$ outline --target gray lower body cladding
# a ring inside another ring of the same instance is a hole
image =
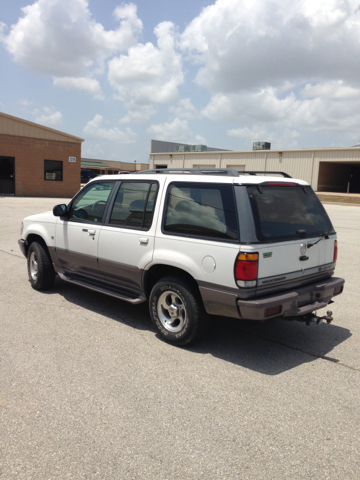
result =
[[[325,307],[336,294],[340,294],[345,281],[341,278],[333,277],[325,281],[318,282],[305,286],[280,294],[276,294],[253,300],[237,300],[237,303],[241,318],[255,320],[264,320],[268,318],[279,316],[286,318],[295,317],[301,317],[307,314]],[[273,315],[266,315],[266,310],[281,306],[280,312]]]
[[[273,317],[281,317],[286,318],[295,317],[299,317],[320,309],[326,307],[334,296],[341,293],[345,280],[341,278],[332,277],[315,282],[308,285],[290,289],[284,292],[280,292],[262,297],[248,300],[239,298],[239,294],[233,289],[226,291],[221,290],[216,287],[212,288],[208,285],[199,287],[206,311],[210,314],[253,320],[266,320]],[[266,310],[280,306],[280,312],[272,315],[267,315]]]

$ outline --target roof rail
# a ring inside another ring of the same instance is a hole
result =
[[[237,170],[229,168],[212,168],[206,167],[204,168],[199,167],[195,168],[178,168],[154,169],[138,171],[137,174],[161,174],[172,173],[187,174],[204,175],[208,174],[209,175],[239,176],[241,174]]]
[[[253,175],[276,174],[281,175],[286,178],[293,178],[285,172],[273,171],[238,171],[233,168],[223,168],[197,167],[195,168],[164,168],[144,170],[136,172],[138,174],[158,174],[177,173],[181,174],[210,175],[219,175],[232,176],[237,177],[241,175]]]
[[[276,171],[244,171],[240,173],[242,174],[257,175],[272,174],[276,174],[281,175],[286,178],[292,178],[290,175],[284,172]]]

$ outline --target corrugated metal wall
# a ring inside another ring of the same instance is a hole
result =
[[[281,152],[277,151],[212,152],[172,154],[171,156],[167,154],[150,154],[150,168],[155,168],[156,165],[167,165],[168,168],[190,168],[195,165],[214,166],[221,168],[240,166],[245,166],[245,170],[272,171],[282,171],[296,178],[302,179],[306,181],[316,190],[318,185],[319,171],[319,162],[349,162],[360,163],[360,148],[350,148],[320,149],[286,150]]]

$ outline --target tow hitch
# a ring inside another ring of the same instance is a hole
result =
[[[308,314],[304,316],[304,321],[305,321],[307,326],[308,326],[312,323],[316,323],[318,325],[324,321],[329,324],[333,321],[332,312],[332,311],[328,310],[325,316],[320,317],[316,315],[316,312]]]

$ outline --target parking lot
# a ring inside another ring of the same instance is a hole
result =
[[[209,320],[209,330],[201,342],[189,348],[176,348],[161,341],[154,333],[146,304],[135,306],[56,279],[54,288],[46,293],[32,290],[27,278],[26,262],[17,245],[23,216],[48,210],[65,199],[0,197],[1,321],[1,427],[2,456],[1,477],[7,480],[98,479],[180,479],[257,479],[302,479],[360,479],[360,314],[360,206],[325,205],[338,234],[339,250],[336,275],[346,279],[344,292],[330,308],[335,319],[331,325],[309,326],[296,322],[272,321],[264,324],[217,317]]]

